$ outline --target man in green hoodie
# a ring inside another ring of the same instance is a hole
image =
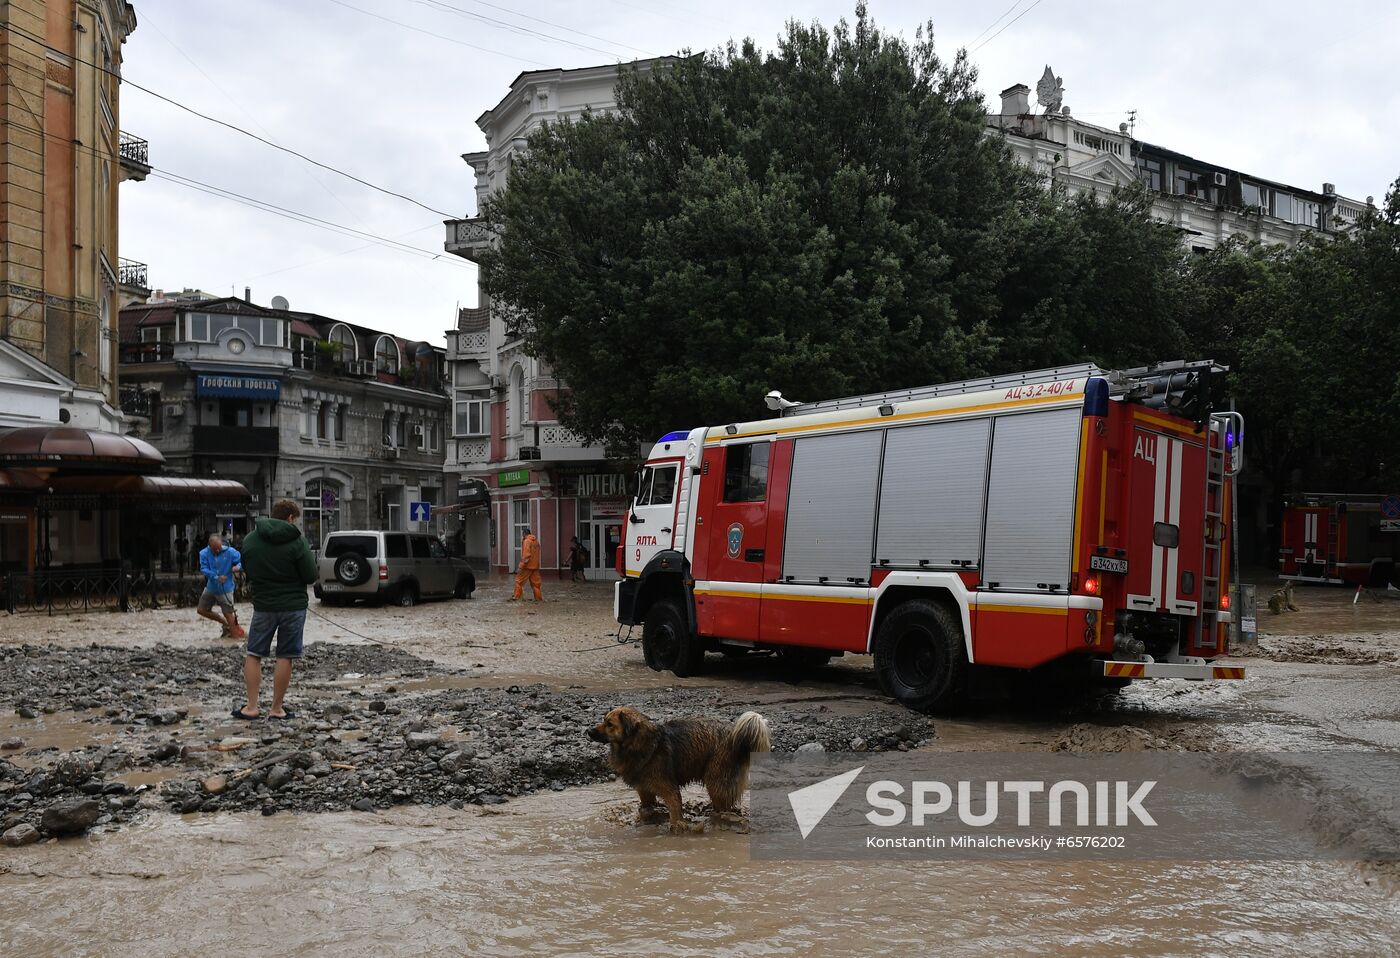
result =
[[[270,518],[257,519],[254,532],[245,539],[242,554],[242,567],[252,591],[254,614],[249,628],[244,673],[247,690],[247,705],[233,708],[233,716],[244,721],[258,718],[262,660],[272,653],[273,636],[277,639],[273,697],[268,715],[275,720],[291,719],[294,715],[282,705],[290,681],[293,660],[302,656],[304,623],[308,605],[306,586],[316,581],[316,563],[308,545],[296,523],[301,511],[295,502],[283,498],[273,504]]]

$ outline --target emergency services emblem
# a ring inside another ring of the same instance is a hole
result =
[[[727,529],[727,548],[728,554],[731,559],[737,558],[741,552],[744,527],[741,523],[735,522]]]

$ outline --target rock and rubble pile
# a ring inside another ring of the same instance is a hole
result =
[[[661,720],[688,714],[732,719],[749,707],[724,689],[679,687],[618,692],[590,692],[544,685],[435,689],[403,680],[448,674],[430,662],[379,648],[319,645],[310,651],[294,683],[293,719],[237,722],[228,713],[238,698],[238,650],[161,648],[150,653],[108,648],[0,650],[0,708],[13,713],[18,736],[0,751],[0,840],[12,844],[122,823],[153,807],[184,813],[258,809],[265,813],[383,809],[398,804],[450,805],[495,804],[521,794],[610,780],[603,747],[584,735],[612,707],[629,704]],[[775,751],[820,747],[830,751],[907,749],[933,736],[933,721],[877,699],[837,713],[824,704],[797,700],[760,706],[770,723]],[[24,717],[77,711],[94,740],[69,747],[29,747],[23,739]],[[346,676],[377,678],[362,689],[344,684]]]

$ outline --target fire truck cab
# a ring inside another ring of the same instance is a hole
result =
[[[1175,362],[1136,370],[1106,371],[1089,364],[854,398],[785,406],[780,417],[672,433],[662,437],[640,471],[618,558],[614,616],[624,625],[641,625],[647,665],[684,676],[701,670],[706,652],[774,651],[800,661],[821,662],[843,653],[870,654],[883,689],[919,711],[954,705],[964,696],[972,667],[991,666],[1055,675],[1041,666],[1079,662],[1074,672],[1118,684],[1137,678],[1242,679],[1244,670],[1210,663],[1227,652],[1229,503],[1244,427],[1239,415],[1211,409],[1223,368],[1211,362]]]

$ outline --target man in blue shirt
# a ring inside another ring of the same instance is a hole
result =
[[[219,534],[211,534],[207,546],[199,552],[200,569],[206,581],[197,609],[199,615],[219,623],[222,627],[221,637],[243,638],[247,635],[238,623],[233,600],[234,586],[234,572],[241,569],[241,556],[238,550],[225,546]],[[223,610],[221,615],[213,610],[216,603]]]

